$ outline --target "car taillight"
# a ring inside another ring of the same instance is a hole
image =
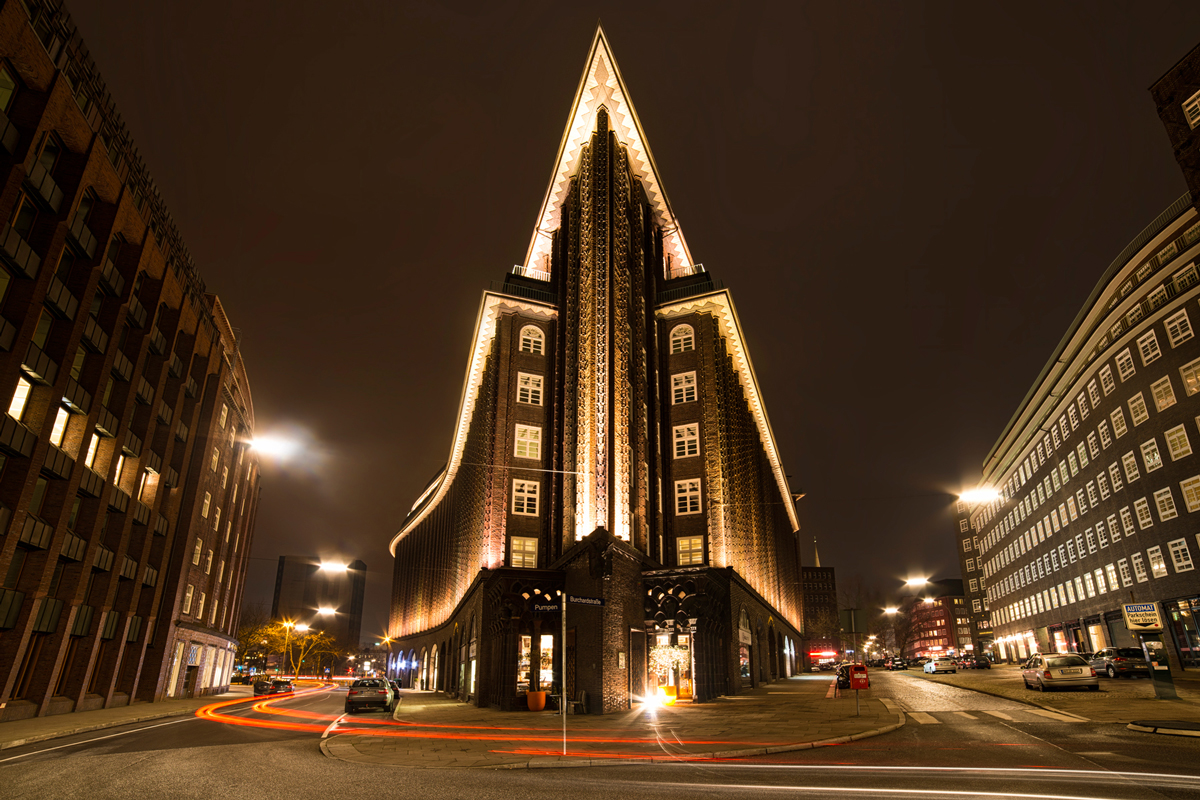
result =
[[[1096,676],[1097,676],[1096,670],[1093,668],[1089,671],[1091,671],[1091,676],[1095,677]]]
[[[1117,662],[1122,662],[1126,660],[1125,658],[1121,657],[1116,657],[1112,659],[1112,661]]]
[[[348,695],[355,695],[359,693],[358,691],[354,690],[350,690],[349,692],[348,690]]]
[[[1045,670],[1043,674],[1046,679],[1051,679],[1052,677],[1051,673],[1049,670]]]

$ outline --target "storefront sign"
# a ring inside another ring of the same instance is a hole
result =
[[[1163,624],[1156,603],[1127,603],[1122,605],[1122,610],[1126,628],[1133,632],[1162,632]]]

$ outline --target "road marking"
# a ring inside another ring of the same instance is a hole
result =
[[[326,728],[321,737],[323,739],[327,738],[338,724],[347,716],[344,713],[338,717]]]
[[[1039,715],[1053,720],[1071,722],[1090,721],[1088,719],[1072,715],[1067,715],[1052,711],[1036,708],[1026,709],[1031,713]]]
[[[956,712],[956,714],[967,719],[975,720],[977,717],[971,714],[961,711]]]
[[[834,698],[836,690],[836,680],[830,684],[825,699],[830,699]]]
[[[909,711],[909,716],[915,720],[923,724],[940,724],[940,721],[935,718],[930,714],[923,712],[913,712]]]
[[[1001,719],[1009,721],[1014,721],[1013,717],[1003,712],[986,710],[983,712]]]
[[[83,741],[47,748],[33,752],[1,759],[0,763],[20,759],[26,757],[69,747],[73,747],[93,742],[139,732],[159,727],[191,721],[199,718],[193,716],[189,716],[184,718],[123,732],[111,734]]]

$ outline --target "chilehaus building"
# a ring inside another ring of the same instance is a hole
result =
[[[796,672],[802,616],[796,511],[732,298],[692,257],[667,197],[641,125],[603,33],[596,32],[525,260],[482,297],[449,460],[421,493],[390,545],[395,561],[391,620],[391,674],[407,684],[502,709],[533,707],[538,692],[565,695],[590,713],[613,712],[659,693],[700,702]]]
[[[983,464],[983,483],[1001,491],[999,500],[974,508],[956,536],[963,550],[964,578],[982,591],[999,656],[1018,661],[1035,651],[1091,651],[1140,644],[1124,627],[1120,607],[1127,602],[1157,603],[1167,629],[1165,635],[1171,668],[1200,667],[1200,573],[1195,569],[1200,547],[1200,343],[1195,331],[1200,321],[1200,212],[1200,47],[1196,48],[1153,85],[1151,92],[1189,189],[1140,232],[1107,268]]]
[[[75,28],[59,3],[28,0],[0,5],[0,421],[0,721],[219,692],[228,686],[258,493],[257,457],[247,449],[255,418],[237,336],[218,299],[206,289]]]

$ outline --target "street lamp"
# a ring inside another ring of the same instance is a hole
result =
[[[319,569],[324,572],[337,573],[344,573],[349,570],[349,566],[343,563],[331,562],[321,562]]]
[[[999,491],[990,487],[977,487],[977,488],[965,491],[959,495],[959,499],[964,502],[975,505],[991,502],[997,500],[1001,496]]]
[[[915,588],[923,586],[929,583],[928,579],[924,577],[920,577],[916,578],[910,578],[905,581],[905,586],[912,588]]]

